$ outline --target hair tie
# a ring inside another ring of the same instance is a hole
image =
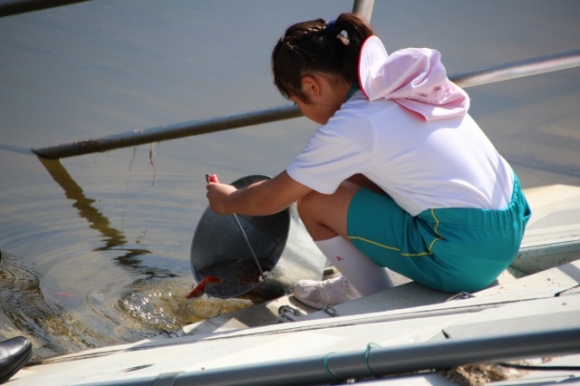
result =
[[[331,20],[333,21],[328,22],[326,26],[325,32],[332,36],[336,36],[340,32],[336,24],[336,20]]]

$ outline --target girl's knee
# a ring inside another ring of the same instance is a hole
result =
[[[313,191],[300,198],[297,202],[297,209],[300,217],[303,221],[314,218],[316,214],[317,201],[320,199],[321,194],[315,191]]]

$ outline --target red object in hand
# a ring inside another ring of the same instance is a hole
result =
[[[213,175],[206,175],[207,182],[210,183],[219,183],[219,180],[216,174],[211,174]]]

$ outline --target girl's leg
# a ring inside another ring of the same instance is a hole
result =
[[[342,182],[336,192],[330,195],[323,194],[313,191],[298,201],[298,209],[301,218],[314,241],[326,240],[338,235],[348,240],[347,227],[349,206],[355,194],[363,187],[374,192],[381,194],[385,194],[379,187],[362,175],[358,174],[346,181]]]
[[[361,188],[357,185],[349,182],[343,182],[333,195],[324,195],[316,192],[312,192],[298,202],[298,208],[301,218],[314,241],[325,255],[335,266],[354,289],[364,296],[376,293],[393,286],[392,282],[385,269],[376,265],[373,261],[360,252],[348,239],[347,231],[348,209],[351,201],[356,192]]]
[[[378,266],[355,247],[349,240],[337,235],[333,238],[326,240],[315,242],[324,255],[329,259],[347,281],[360,295],[365,296],[380,292],[394,286],[385,268]]]
[[[306,228],[314,241],[326,240],[339,235],[344,238],[348,238],[347,231],[347,223],[349,206],[352,199],[361,186],[345,181],[339,187],[336,192],[330,195],[323,194],[313,191],[299,200],[297,204],[299,214]]]

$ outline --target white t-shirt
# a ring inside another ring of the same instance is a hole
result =
[[[297,181],[323,194],[333,194],[342,181],[357,173],[365,175],[394,199],[396,203],[413,216],[431,208],[466,208],[505,209],[511,200],[514,178],[512,169],[494,147],[472,118],[467,114],[463,117],[428,122],[391,100],[369,101],[359,90],[346,102],[325,125],[318,128],[304,149],[287,169],[288,174]]]

